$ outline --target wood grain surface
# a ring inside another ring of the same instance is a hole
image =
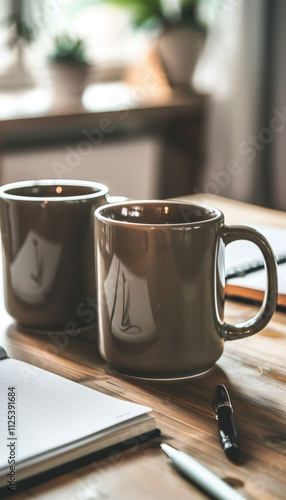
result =
[[[82,332],[73,338],[28,334],[20,331],[5,311],[2,299],[0,343],[7,351],[10,357],[23,360],[108,394],[151,406],[162,434],[159,438],[56,478],[14,496],[15,500],[95,500],[99,499],[126,500],[182,500],[207,498],[205,494],[177,473],[159,447],[160,442],[166,442],[189,453],[249,499],[270,500],[284,500],[286,496],[286,403],[285,393],[286,371],[286,314],[276,313],[270,324],[260,333],[250,338],[226,343],[224,353],[212,371],[203,377],[173,382],[156,382],[139,380],[117,375],[105,363],[98,354],[95,331]],[[212,396],[215,384],[224,383],[230,394],[241,439],[241,458],[239,464],[235,465],[228,461],[219,445],[216,420],[212,408]],[[227,223],[250,224],[257,221],[286,228],[286,214],[247,205],[213,196],[196,196],[183,199],[216,206],[225,213]],[[226,309],[227,319],[236,322],[251,316],[257,311],[255,307],[229,302]]]

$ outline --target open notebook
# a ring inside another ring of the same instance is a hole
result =
[[[9,479],[14,477],[15,472],[16,485],[22,480],[102,450],[119,450],[118,443],[126,443],[137,436],[151,437],[157,433],[154,417],[148,414],[150,408],[111,397],[26,363],[5,357],[6,353],[2,348],[0,354],[0,492],[9,489]],[[14,457],[16,463],[10,462]],[[95,454],[92,459],[97,459]]]
[[[226,247],[226,293],[229,297],[236,298],[251,302],[256,301],[263,301],[264,293],[266,286],[266,271],[264,270],[263,257],[257,246],[245,240],[241,240],[232,243]],[[286,230],[274,227],[260,225],[250,224],[250,226],[256,229],[266,237],[270,244],[275,254],[277,260],[278,280],[278,309],[286,310]]]

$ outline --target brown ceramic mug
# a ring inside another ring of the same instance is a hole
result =
[[[181,378],[200,375],[210,370],[222,354],[224,341],[246,337],[258,332],[267,324],[274,312],[277,300],[277,274],[275,257],[269,244],[263,236],[253,229],[241,226],[225,226],[223,213],[214,208],[173,201],[132,201],[99,208],[96,212],[95,237],[97,252],[97,279],[99,348],[102,357],[117,371],[134,376],[157,379]],[[224,322],[225,280],[225,246],[238,238],[253,241],[262,252],[267,270],[268,282],[262,307],[258,314],[248,321],[235,325]]]
[[[46,180],[18,182],[2,186],[0,192],[1,226],[4,268],[5,297],[6,307],[9,313],[20,325],[35,331],[62,331],[72,333],[83,327],[92,326],[96,321],[95,304],[94,251],[93,230],[95,209],[108,202],[108,188],[101,184],[89,181],[75,180],[48,179]]]

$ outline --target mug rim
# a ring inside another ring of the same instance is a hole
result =
[[[86,180],[66,179],[58,179],[50,178],[52,179],[28,180],[15,182],[6,184],[0,187],[0,198],[17,201],[40,201],[42,202],[46,200],[50,201],[54,201],[62,203],[69,201],[77,201],[96,198],[107,195],[110,189],[106,185],[96,182]],[[19,194],[12,194],[8,191],[11,190],[31,187],[48,186],[52,187],[57,185],[87,187],[99,189],[98,191],[93,193],[79,195],[65,196],[34,196]]]
[[[154,200],[129,200],[126,202],[121,202],[103,205],[95,210],[95,216],[98,220],[106,223],[129,227],[133,226],[137,228],[150,228],[154,227],[167,228],[174,228],[190,226],[193,227],[204,224],[211,224],[221,219],[224,219],[223,213],[218,209],[209,205],[198,204],[191,202],[187,202],[180,200]],[[184,206],[187,205],[206,209],[207,210],[211,210],[215,214],[213,218],[195,221],[172,223],[160,223],[132,222],[121,220],[108,218],[101,214],[101,211],[107,209],[111,210],[119,206],[133,205],[137,203],[140,205],[144,204],[148,205],[153,204],[165,204],[180,205]]]

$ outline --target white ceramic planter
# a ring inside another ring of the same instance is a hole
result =
[[[85,87],[88,71],[89,65],[82,63],[62,63],[54,62],[49,64],[50,81],[54,94],[61,95],[81,96]]]
[[[179,85],[190,86],[191,78],[195,67],[203,48],[205,37],[200,31],[183,28],[171,28],[162,33],[158,39],[158,53],[160,57],[169,82],[173,86]]]

